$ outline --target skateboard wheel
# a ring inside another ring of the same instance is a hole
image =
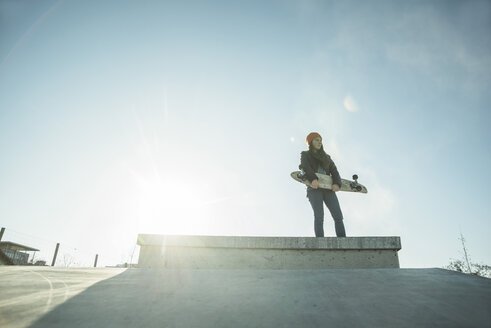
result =
[[[353,180],[357,180],[358,178],[358,174],[357,176],[356,174],[352,176]]]

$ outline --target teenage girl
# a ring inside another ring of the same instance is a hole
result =
[[[301,161],[299,168],[304,172],[305,176],[311,183],[307,188],[307,196],[314,212],[314,228],[316,237],[324,237],[323,223],[324,219],[324,211],[323,202],[325,203],[331,214],[334,220],[336,233],[337,237],[346,237],[345,229],[343,221],[343,216],[336,193],[341,185],[341,178],[335,165],[330,156],[324,151],[322,143],[322,138],[317,132],[312,132],[306,138],[306,142],[308,146],[308,151],[301,152]],[[320,173],[330,175],[333,180],[332,190],[324,189],[319,188],[317,177],[314,173]]]

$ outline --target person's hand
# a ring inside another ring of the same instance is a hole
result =
[[[339,185],[335,184],[333,184],[332,187],[332,191],[335,192],[339,191],[340,189]]]
[[[319,185],[318,180],[313,180],[310,185],[312,188],[317,189],[319,188]]]

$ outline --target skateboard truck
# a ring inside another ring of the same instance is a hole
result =
[[[303,181],[305,181],[306,180],[305,173],[302,169],[297,175],[297,177]]]
[[[358,179],[358,175],[354,174],[352,177],[354,181],[350,183],[350,188],[351,186],[352,190],[354,190],[358,191],[358,192],[362,190],[362,187],[358,184],[357,179]]]

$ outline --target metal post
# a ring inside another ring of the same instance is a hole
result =
[[[54,266],[55,264],[56,259],[58,252],[58,248],[59,250],[60,243],[57,243],[54,255],[52,262],[52,265],[50,266]]]
[[[96,254],[95,258],[94,267],[98,266],[97,265],[98,258],[98,254]]]
[[[3,226],[0,231],[0,240],[1,242],[5,229]]]

